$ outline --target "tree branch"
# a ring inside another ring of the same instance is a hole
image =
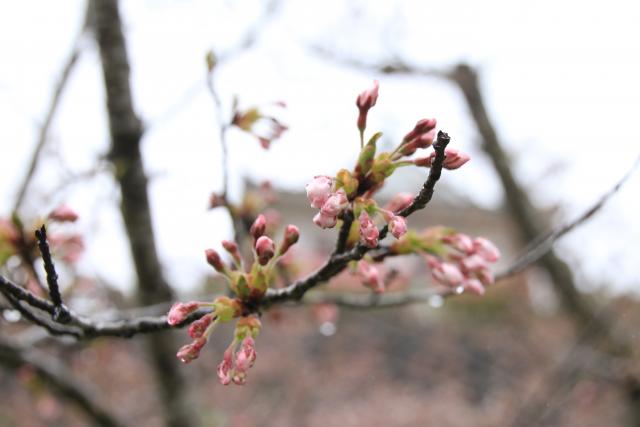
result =
[[[44,117],[42,124],[39,129],[35,147],[28,166],[27,171],[20,184],[18,190],[12,211],[17,214],[23,202],[30,184],[37,168],[40,159],[40,155],[49,138],[49,131],[61,101],[63,92],[69,82],[72,71],[77,62],[81,52],[81,38],[85,33],[89,25],[90,19],[90,8],[87,2],[85,15],[82,26],[64,63],[62,69],[60,76],[53,89],[53,94]]]
[[[75,378],[74,374],[63,365],[50,358],[33,350],[28,352],[0,337],[0,363],[8,369],[14,370],[26,365],[32,367],[40,379],[59,394],[80,408],[93,424],[104,427],[117,427],[123,425],[117,419],[98,403],[88,390],[86,385],[81,383]]]

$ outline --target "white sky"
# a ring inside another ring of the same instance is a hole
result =
[[[446,67],[463,60],[479,67],[489,110],[512,156],[521,181],[529,186],[537,204],[562,207],[558,218],[572,218],[606,191],[624,173],[640,153],[640,128],[636,122],[640,107],[640,50],[640,11],[633,2],[545,1],[304,1],[284,0],[282,10],[263,32],[256,46],[218,69],[217,84],[226,104],[237,93],[243,106],[285,100],[289,106],[284,117],[292,130],[266,153],[253,141],[235,132],[230,135],[232,186],[237,195],[241,174],[272,179],[277,185],[300,190],[314,174],[334,174],[340,167],[351,166],[358,151],[354,99],[375,77],[381,80],[380,98],[369,119],[369,128],[384,130],[392,142],[399,139],[419,118],[436,116],[441,127],[453,136],[455,145],[473,154],[473,161],[457,172],[445,174],[447,182],[480,205],[493,206],[500,200],[500,188],[486,159],[478,149],[475,130],[458,91],[439,80],[377,76],[332,64],[311,54],[307,46],[318,45],[367,61],[395,56],[429,67]],[[232,46],[260,13],[260,1],[130,0],[123,3],[133,71],[134,96],[138,110],[150,128],[143,142],[147,169],[153,179],[152,198],[160,250],[172,284],[189,289],[207,268],[202,259],[202,249],[216,245],[228,224],[224,214],[205,211],[208,194],[220,185],[219,154],[212,102],[204,86],[204,53],[210,48],[220,52]],[[82,0],[59,2],[26,0],[12,3],[0,16],[0,154],[4,164],[0,176],[0,214],[7,214],[36,139],[37,125],[42,118],[63,61],[77,33],[83,13]],[[560,251],[594,284],[621,290],[638,289],[637,256],[640,174],[636,174],[596,218],[561,242]],[[44,163],[27,204],[41,214],[63,200],[78,208],[84,219],[78,226],[91,233],[90,250],[82,264],[83,272],[96,273],[121,289],[130,289],[130,265],[114,200],[115,188],[106,176],[41,201],[60,179],[60,164],[55,155]],[[89,169],[108,146],[99,58],[89,38],[52,128],[50,148],[73,172]]]

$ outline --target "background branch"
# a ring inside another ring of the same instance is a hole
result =
[[[0,337],[0,362],[6,369],[15,370],[23,366],[28,366],[32,368],[39,378],[59,395],[73,403],[91,420],[94,425],[105,427],[116,427],[124,426],[93,397],[86,384],[81,383],[69,369],[55,360],[33,350],[27,351]]]
[[[61,101],[64,90],[65,89],[82,50],[81,40],[89,26],[90,22],[90,12],[89,1],[88,1],[82,26],[73,44],[72,48],[63,64],[60,76],[54,87],[52,97],[45,114],[43,122],[39,129],[35,147],[28,165],[27,170],[19,186],[12,210],[15,214],[18,212],[22,205],[28,189],[39,163],[41,153],[48,140],[50,128]]]

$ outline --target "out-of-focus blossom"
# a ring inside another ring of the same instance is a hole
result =
[[[266,225],[266,219],[264,214],[258,215],[250,228],[250,233],[252,237],[256,240],[260,237],[265,233]]]
[[[313,208],[321,209],[331,194],[332,184],[333,186],[333,180],[327,176],[319,175],[306,185],[307,196]]]
[[[360,239],[363,244],[369,248],[373,248],[377,247],[378,243],[379,231],[375,224],[366,211],[362,211],[359,217],[360,227]]]
[[[50,220],[60,222],[75,222],[79,217],[76,211],[66,205],[61,205],[52,211],[48,216]]]
[[[405,193],[398,193],[389,201],[385,207],[386,210],[390,211],[395,214],[399,213],[401,211],[410,205],[413,201],[415,197],[412,193],[403,192]]]
[[[500,252],[496,246],[489,240],[482,237],[478,237],[473,240],[473,248],[476,253],[487,261],[492,263],[498,261],[500,257]]]
[[[385,289],[383,280],[379,270],[377,267],[364,260],[360,260],[358,264],[357,271],[358,276],[361,280],[364,285],[372,290],[377,293],[382,293]]]

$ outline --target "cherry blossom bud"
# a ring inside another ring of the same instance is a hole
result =
[[[474,254],[461,260],[460,262],[462,269],[466,272],[478,272],[485,269],[488,269],[488,264],[486,260],[482,257],[476,254]]]
[[[378,243],[379,232],[375,224],[366,211],[363,210],[359,217],[360,227],[360,239],[363,244],[369,248],[373,248],[377,247]]]
[[[254,340],[251,336],[247,336],[242,342],[240,350],[236,353],[236,361],[235,365],[236,371],[240,371],[245,372],[252,367],[256,359],[257,355],[255,348],[255,344]]]
[[[337,217],[333,216],[327,216],[322,214],[322,212],[319,212],[314,216],[313,221],[316,225],[324,229],[328,228],[332,228],[336,225],[337,221]]]
[[[380,293],[384,292],[384,283],[378,268],[371,264],[365,261],[360,261],[358,264],[358,275],[362,281],[363,284],[371,289],[376,293]]]
[[[490,262],[495,262],[499,260],[500,256],[500,252],[496,246],[489,240],[483,237],[479,237],[473,240],[473,246],[476,253],[487,261]]]
[[[492,285],[495,281],[494,275],[493,275],[492,271],[488,268],[478,271],[476,274],[477,277],[484,286],[488,286]]]
[[[445,148],[445,159],[443,165],[444,168],[451,170],[457,169],[459,168],[470,160],[469,156],[455,149],[451,148]],[[434,157],[435,159],[435,152]]]
[[[223,240],[222,243],[223,248],[232,256],[234,260],[237,265],[241,265],[242,261],[238,246],[236,242],[227,240]]]
[[[469,156],[455,149],[451,148],[445,148],[445,159],[443,163],[443,167],[450,170],[458,169],[459,168],[470,160]],[[431,167],[436,155],[435,151],[432,151],[429,156],[421,158],[414,159],[413,162],[416,166],[425,167]]]
[[[445,236],[443,239],[444,242],[450,244],[452,247],[466,255],[471,254],[474,250],[473,240],[468,235],[460,233],[456,233],[450,236]]]
[[[359,110],[359,114],[357,122],[358,129],[362,132],[366,128],[366,124],[367,116],[369,109],[375,105],[377,101],[379,88],[379,82],[375,79],[372,87],[366,90],[359,94],[356,101],[356,105]]]
[[[62,222],[75,222],[79,217],[76,211],[75,211],[66,205],[61,205],[50,213],[48,217],[53,221]]]
[[[333,179],[327,176],[320,175],[314,177],[314,179],[305,186],[307,195],[312,207],[320,210],[331,194],[331,190],[333,183]]]
[[[341,189],[334,193],[329,196],[327,200],[323,205],[321,209],[322,215],[327,216],[337,216],[347,207],[349,203],[345,192]]]
[[[232,376],[232,371],[233,365],[232,354],[231,349],[227,349],[224,354],[222,362],[218,365],[217,372],[218,377],[222,385],[227,385],[231,382]]]
[[[198,358],[201,351],[207,341],[206,337],[202,337],[195,340],[191,343],[183,346],[179,349],[176,356],[180,361],[184,363],[188,363]]]
[[[402,236],[407,232],[407,227],[406,220],[403,216],[394,215],[388,223],[390,231],[394,237],[398,239]]]
[[[415,196],[413,194],[404,192],[406,193],[401,193],[397,194],[389,201],[385,207],[385,209],[392,212],[396,214],[403,210],[410,205],[413,201]]]
[[[266,236],[261,236],[256,240],[255,248],[258,259],[259,264],[264,266],[268,263],[270,259],[274,257],[275,251],[275,245],[272,239]]]
[[[413,130],[406,134],[403,139],[403,143],[411,141],[419,137],[423,134],[425,134],[435,129],[437,123],[435,119],[420,119],[416,124]]]
[[[254,239],[255,240],[256,240],[264,234],[266,226],[266,219],[264,215],[260,214],[255,220],[250,228],[250,233]]]
[[[294,245],[299,239],[300,232],[297,226],[291,224],[286,227],[283,240],[280,246],[278,253],[281,255],[285,254],[293,244]]]
[[[212,249],[206,249],[205,253],[207,261],[214,269],[220,273],[226,274],[227,269],[220,256],[216,250]]]
[[[206,315],[201,318],[195,321],[189,326],[188,333],[191,338],[196,339],[202,337],[204,333],[211,323],[213,318],[213,315]]]
[[[438,282],[445,285],[450,286],[456,286],[460,284],[464,279],[463,275],[459,268],[453,264],[446,262],[442,262],[438,260],[438,261],[434,263],[430,263],[431,271],[433,278]]]
[[[480,280],[473,278],[469,278],[464,281],[462,285],[464,289],[476,295],[482,296],[485,292],[485,289],[483,285],[480,281]]]
[[[177,302],[173,304],[167,316],[167,323],[172,326],[174,326],[182,322],[192,313],[202,306],[202,303],[194,301],[185,303]]]

